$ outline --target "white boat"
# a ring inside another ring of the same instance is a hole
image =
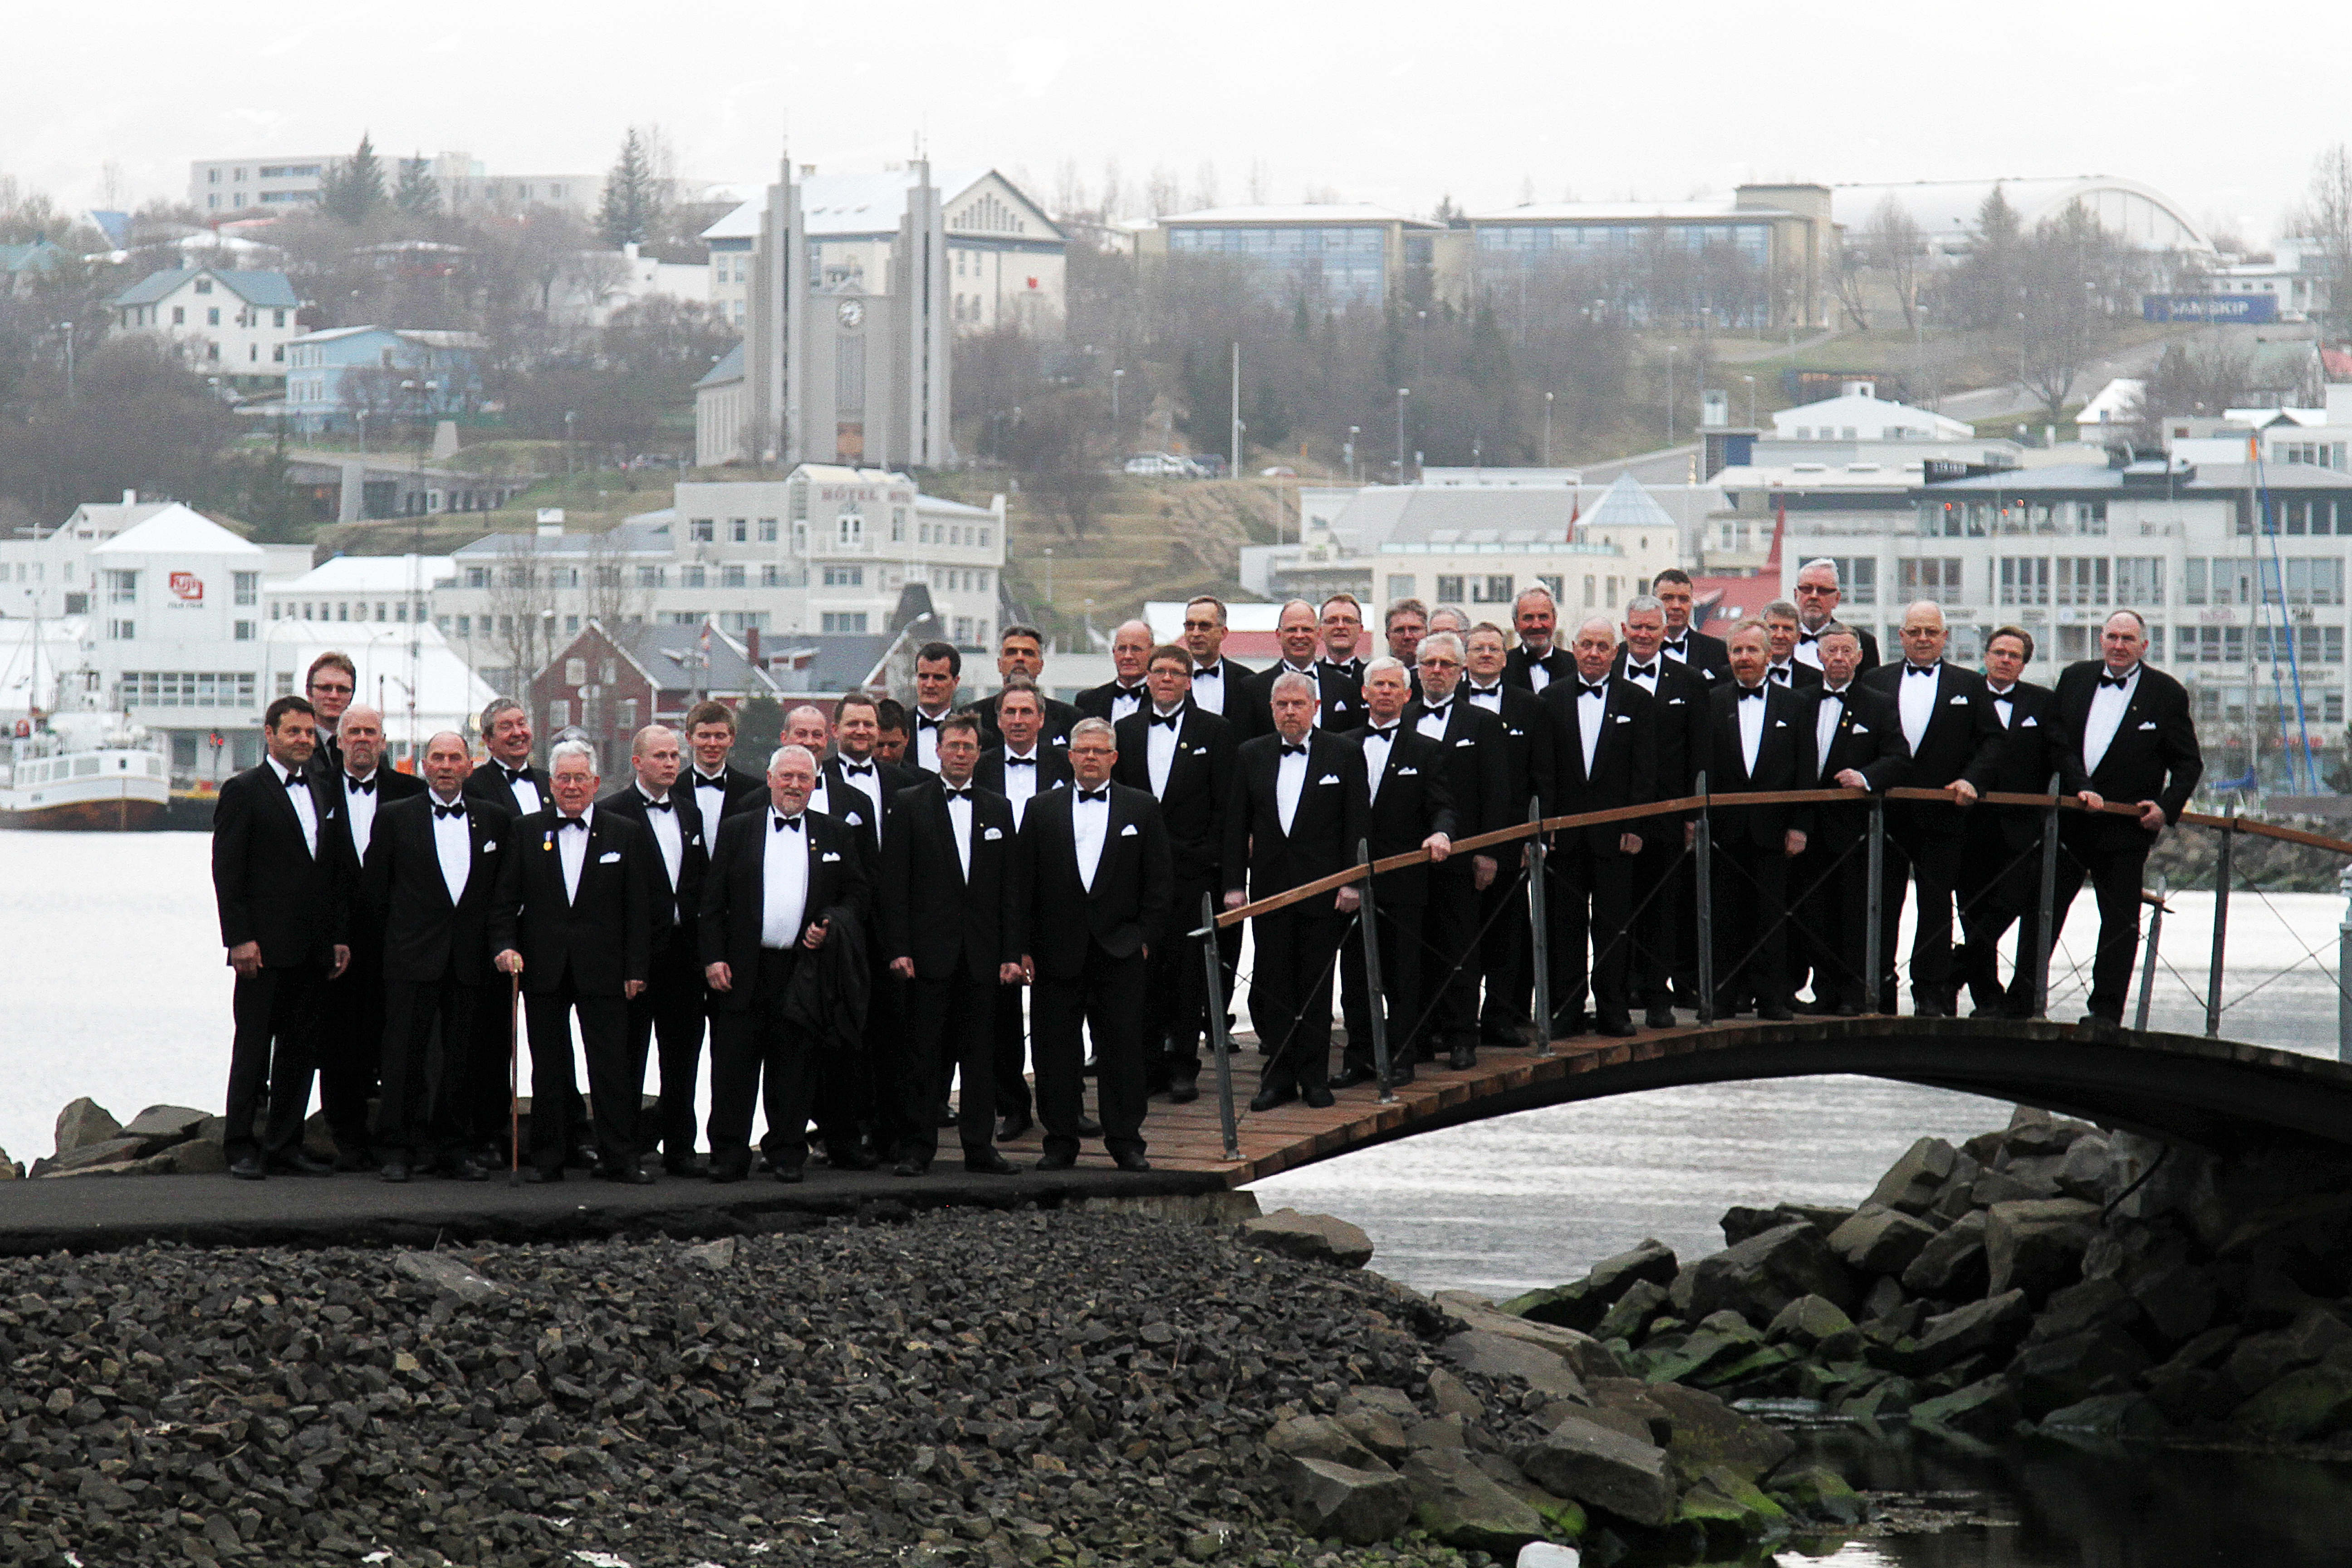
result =
[[[0,754],[0,828],[115,831],[152,828],[162,825],[170,801],[167,759],[151,744],[147,731],[121,714],[68,712],[49,715],[38,731],[6,740]]]

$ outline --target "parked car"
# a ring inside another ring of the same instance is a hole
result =
[[[1178,454],[1157,452],[1133,455],[1125,461],[1124,469],[1128,474],[1150,477],[1198,478],[1206,476],[1209,470],[1199,459]]]

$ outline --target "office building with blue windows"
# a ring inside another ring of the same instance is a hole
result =
[[[1250,263],[1262,269],[1265,282],[1286,299],[1302,298],[1335,308],[1381,304],[1393,294],[1413,297],[1459,298],[1463,280],[1454,276],[1460,247],[1447,244],[1454,235],[1442,223],[1412,217],[1370,204],[1226,206],[1167,216],[1137,232],[1139,258],[1222,257]]]

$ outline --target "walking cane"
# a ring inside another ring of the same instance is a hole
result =
[[[509,1043],[509,1187],[520,1186],[519,1142],[519,1050],[520,973],[511,974]]]

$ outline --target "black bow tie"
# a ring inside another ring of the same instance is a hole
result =
[[[1448,716],[1451,699],[1445,701],[1424,704],[1424,716],[1439,718],[1442,721]]]
[[[1282,756],[1298,755],[1303,756],[1307,754],[1308,749],[1307,744],[1303,742],[1296,743],[1283,742],[1280,749]]]
[[[1792,671],[1786,668],[1776,668],[1768,671],[1769,678],[1775,682],[1784,685],[1792,684]]]
[[[559,816],[558,830],[577,828],[584,832],[587,828],[588,825],[583,816]]]
[[[1396,724],[1384,726],[1375,725],[1370,727],[1370,734],[1372,738],[1387,741],[1392,741],[1401,726]]]
[[[922,729],[938,729],[943,721],[945,715],[935,718],[917,710],[916,718],[919,731]]]
[[[1743,688],[1740,691],[1739,697],[1742,701],[1750,699],[1763,700],[1766,694],[1767,688],[1760,684],[1753,688]]]
[[[1664,639],[1661,645],[1663,648],[1680,655],[1686,651],[1687,637],[1681,638]]]
[[[307,782],[303,774],[299,770],[283,775],[282,784],[289,790],[304,787]]]
[[[462,801],[455,805],[444,805],[436,801],[432,806],[433,815],[436,819],[448,818],[461,818],[465,816],[466,808]]]
[[[2014,702],[2014,688],[2005,690],[1991,692],[1994,700],[2004,702]]]
[[[674,811],[674,804],[669,798],[655,799],[648,797],[645,800],[645,808],[649,811],[670,812]]]
[[[858,763],[843,762],[840,765],[840,771],[846,777],[858,777],[872,776],[875,771],[873,763]]]
[[[346,784],[352,793],[373,795],[375,791],[377,780],[372,774],[364,779],[346,775]]]
[[[1181,710],[1175,713],[1161,715],[1155,713],[1148,716],[1148,726],[1164,726],[1173,731],[1180,730],[1182,714]]]
[[[722,789],[726,788],[726,781],[723,775],[715,776],[702,773],[698,770],[694,775],[696,787],[705,788]]]
[[[1832,690],[1825,688],[1819,692],[1820,699],[1824,701],[1832,701],[1843,704],[1847,695],[1843,689]]]
[[[2098,685],[2103,688],[2111,687],[2119,690],[2126,688],[2130,679],[2130,674],[2116,676],[2102,673],[2098,679]]]
[[[945,788],[943,792],[945,798],[950,801],[969,801],[971,794],[970,786],[959,788],[953,787]]]
[[[1605,698],[1607,687],[1605,681],[1601,683],[1580,682],[1580,697],[1590,696]]]
[[[1799,643],[1803,644],[1816,643],[1822,634],[1814,631],[1801,631],[1799,635]]]
[[[1005,767],[1024,766],[1035,767],[1037,761],[1036,757],[1013,757],[1008,756],[1003,760]]]
[[[1906,663],[1906,677],[1934,677],[1937,672],[1937,667],[1932,666],[1924,668]]]
[[[1077,799],[1079,804],[1100,803],[1107,803],[1109,796],[1108,786],[1094,791],[1080,790]]]
[[[1222,671],[1222,663],[1205,667],[1196,667],[1192,674],[1192,679],[1196,681],[1200,680],[1220,679]]]
[[[508,768],[501,763],[500,771],[510,786],[516,784],[531,783],[528,767],[521,769]]]
[[[1649,664],[1638,666],[1629,665],[1625,672],[1629,679],[1655,679],[1658,672],[1657,664],[1654,661]]]
[[[802,829],[803,818],[798,816],[776,817],[773,821],[773,830],[778,832],[789,830],[799,833]]]

